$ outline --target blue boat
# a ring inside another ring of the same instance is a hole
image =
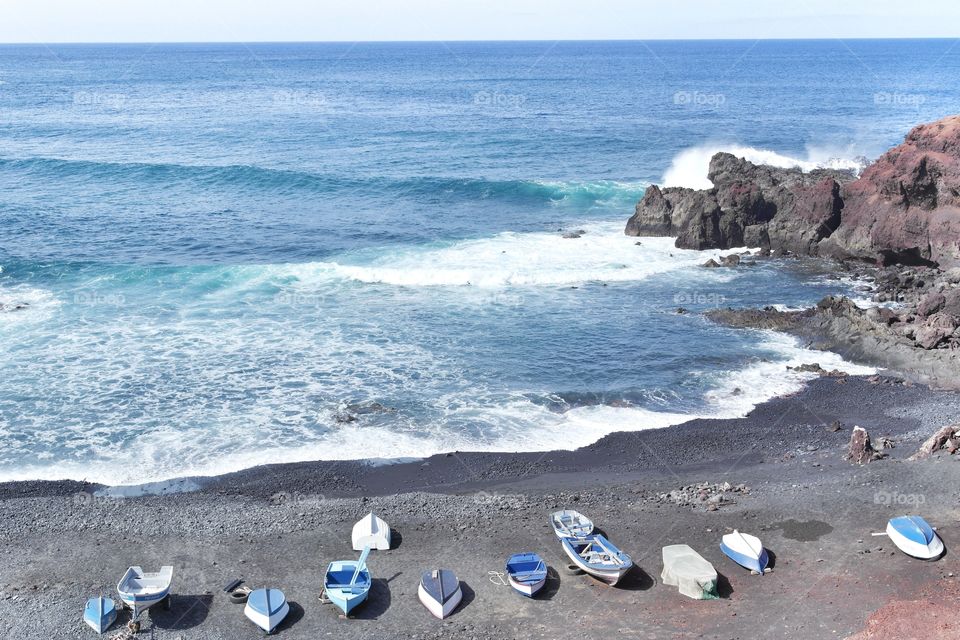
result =
[[[117,617],[117,611],[116,604],[113,599],[100,596],[89,599],[86,604],[83,615],[84,621],[98,633],[102,634],[114,623]]]
[[[361,604],[367,599],[372,583],[371,576],[366,566],[366,561],[370,551],[370,546],[364,548],[359,559],[355,561],[348,560],[330,562],[325,575],[324,587],[327,598],[347,615],[356,607]]]
[[[888,522],[886,533],[897,547],[906,554],[917,558],[931,560],[939,558],[944,553],[944,545],[931,526],[920,516],[911,515],[893,518]]]
[[[547,574],[547,568],[545,563],[539,555],[533,552],[513,554],[506,562],[506,571],[509,583],[515,590],[527,597],[532,597],[545,585]]]
[[[735,530],[731,533],[723,536],[720,546],[722,552],[735,562],[755,573],[763,575],[767,569],[769,561],[768,553],[759,539],[755,536]]]

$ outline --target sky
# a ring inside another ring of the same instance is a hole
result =
[[[191,42],[457,40],[657,39],[744,38],[960,37],[960,3],[955,0],[804,0],[800,2],[760,0],[231,0],[2,0],[0,7],[0,42]]]

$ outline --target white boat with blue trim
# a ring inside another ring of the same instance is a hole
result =
[[[550,519],[551,524],[557,537],[561,539],[568,538],[583,538],[592,534],[594,529],[594,523],[584,515],[574,510],[561,510],[551,514]]]
[[[366,561],[370,551],[370,547],[365,547],[358,561],[348,560],[331,562],[328,566],[324,581],[324,590],[327,598],[348,616],[354,608],[366,601],[372,584],[372,579],[369,571],[366,566]]]
[[[132,611],[132,619],[136,620],[143,612],[167,598],[169,594],[173,571],[173,566],[164,566],[157,572],[145,572],[140,566],[130,566],[117,585],[117,591],[123,604]]]
[[[113,599],[100,596],[88,599],[83,614],[83,618],[87,625],[100,634],[104,633],[115,621],[117,617],[117,609],[116,604]]]
[[[735,530],[731,533],[723,536],[720,546],[722,552],[738,564],[754,573],[762,575],[768,570],[769,559],[768,554],[760,540],[755,536]]]
[[[582,538],[562,538],[561,543],[566,553],[576,566],[585,572],[611,585],[616,585],[631,568],[633,564],[632,559],[625,553],[620,550],[602,535],[592,535]]]
[[[939,558],[944,553],[944,545],[933,529],[922,517],[914,515],[895,517],[889,521],[886,529],[886,533],[894,544],[907,555],[921,559],[931,560]]]
[[[462,592],[459,580],[452,571],[445,569],[436,569],[423,573],[418,589],[418,597],[427,609],[437,618],[443,619],[449,616],[456,608],[462,600]]]
[[[527,597],[533,597],[545,584],[547,576],[547,566],[541,557],[537,553],[527,552],[513,555],[507,560],[505,570],[507,574],[509,584],[518,592]]]
[[[282,591],[271,588],[264,588],[250,592],[244,611],[245,616],[260,628],[270,635],[289,613],[289,606]]]

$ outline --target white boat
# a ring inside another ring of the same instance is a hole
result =
[[[720,546],[722,552],[738,564],[754,572],[762,575],[766,571],[769,560],[768,555],[758,537],[735,530],[731,533],[723,536]]]
[[[891,519],[887,524],[886,532],[890,539],[901,551],[913,557],[930,560],[939,558],[944,553],[944,546],[941,540],[926,521],[921,516],[902,516]]]
[[[422,574],[418,590],[419,599],[434,616],[440,619],[444,619],[454,611],[462,599],[462,592],[458,578],[452,571],[444,569],[436,569]]]
[[[550,517],[550,521],[558,538],[583,538],[592,534],[594,529],[594,525],[592,521],[582,514],[574,510],[562,510],[553,513]]]
[[[162,566],[159,572],[148,573],[138,566],[131,566],[120,580],[117,586],[117,590],[123,604],[132,611],[132,619],[136,620],[139,615],[154,605],[162,601],[168,596],[173,572],[173,566]]]
[[[289,612],[289,606],[282,591],[270,587],[253,591],[249,594],[244,611],[245,616],[260,628],[270,634],[282,622]]]
[[[602,535],[591,535],[584,538],[560,538],[564,550],[577,567],[589,574],[612,585],[616,585],[633,565],[632,559],[625,553],[621,551]]]
[[[665,546],[662,550],[662,555],[664,567],[661,577],[664,584],[678,587],[680,593],[695,599],[715,599],[719,597],[717,590],[718,574],[712,565],[689,546],[681,544]]]
[[[361,551],[367,547],[378,550],[389,550],[391,545],[391,531],[386,522],[371,512],[355,524],[352,531],[352,543],[354,551]]]

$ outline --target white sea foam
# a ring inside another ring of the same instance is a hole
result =
[[[849,150],[840,151],[809,147],[808,154],[804,159],[793,157],[769,150],[734,144],[711,143],[689,148],[677,154],[662,179],[662,185],[668,187],[686,187],[698,189],[707,189],[713,186],[707,176],[711,158],[718,152],[727,152],[757,164],[764,164],[784,168],[799,168],[805,172],[819,168],[848,169],[859,173],[866,165],[862,157],[857,157]]]
[[[0,287],[0,329],[7,327],[14,327],[29,323],[42,321],[51,317],[62,302],[50,291],[24,285],[16,285]]]
[[[806,381],[816,378],[818,374],[791,370],[787,367],[796,367],[803,364],[819,363],[824,370],[839,370],[852,375],[870,375],[876,373],[876,368],[851,363],[834,353],[809,349],[800,345],[799,340],[791,336],[771,331],[758,331],[762,347],[771,351],[774,355],[768,360],[759,361],[738,371],[729,372],[716,388],[706,395],[707,405],[715,409],[714,417],[734,418],[744,416],[759,404],[772,398],[797,393]]]
[[[672,238],[634,238],[623,235],[622,221],[607,223],[592,223],[577,227],[585,232],[581,237],[566,239],[559,233],[523,233],[505,232],[489,238],[461,241],[444,247],[412,249],[392,252],[361,264],[349,264],[344,262],[320,263],[314,266],[321,273],[332,272],[338,276],[368,283],[379,283],[403,286],[470,286],[493,288],[512,286],[544,286],[571,285],[589,282],[616,282],[639,281],[654,275],[693,266],[720,255],[719,251],[700,252],[676,249]]]

